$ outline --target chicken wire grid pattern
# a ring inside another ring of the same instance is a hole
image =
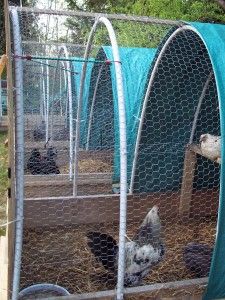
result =
[[[84,54],[88,38],[96,16],[49,14],[24,9],[19,11],[19,20],[22,43],[24,117],[25,185],[23,249],[22,258],[20,288],[44,282],[60,285],[73,294],[115,289],[118,253],[119,225],[119,186],[118,169],[119,151],[116,147],[118,136],[118,118],[116,105],[114,64],[108,51],[111,46],[106,29],[102,24],[97,29],[91,47],[84,84],[84,95],[80,121],[80,133],[78,157],[78,197],[73,198],[73,181],[70,177],[70,145],[75,146],[79,91]],[[162,49],[161,41],[177,28],[167,22],[148,22],[146,18],[119,18],[110,18],[120,48],[156,48],[155,57],[148,67],[142,91],[138,94],[127,130],[128,168],[128,197],[125,284],[129,286],[171,282],[208,276],[214,242],[219,190],[219,164],[193,152],[191,146],[198,147],[200,136],[205,133],[220,135],[216,85],[212,74],[203,94],[203,89],[212,71],[211,63],[204,45],[196,34],[187,32],[178,35],[176,40],[168,46],[164,54],[157,60]],[[190,138],[197,107],[201,97],[203,97],[192,141]],[[68,76],[71,76],[72,110],[70,115],[68,88]],[[126,81],[128,77],[124,74],[124,91],[134,84]],[[60,53],[62,45],[66,46],[69,60],[65,59],[65,51]],[[122,71],[125,62],[121,61]]]

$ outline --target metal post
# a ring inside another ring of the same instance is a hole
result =
[[[43,84],[42,79],[40,74],[39,83],[40,94],[39,98],[40,100],[38,101],[40,101],[39,105],[40,103],[40,112],[41,120],[43,120],[44,113],[43,108],[44,107],[43,104]]]
[[[24,122],[23,99],[23,70],[22,61],[19,57],[22,55],[21,40],[19,24],[17,9],[11,8],[12,25],[13,33],[14,52],[15,56],[14,63],[15,61],[15,92],[16,102],[15,119],[15,157],[16,163],[15,167],[16,179],[16,220],[17,218],[16,226],[15,247],[14,268],[13,277],[12,300],[17,300],[19,291],[20,283],[21,258],[22,252],[23,223],[23,212],[24,190]]]
[[[43,102],[42,100],[43,106],[43,117],[46,125],[47,116],[46,115],[47,108],[46,107],[46,92],[45,77],[44,67],[42,63],[42,60],[41,62],[41,66],[42,82],[42,96]]]
[[[65,68],[64,72],[65,76],[65,79],[67,83],[68,93],[69,113],[69,176],[70,180],[72,180],[73,174],[73,135],[74,137],[73,130],[74,132],[73,125],[73,104],[72,85],[72,81],[71,66],[69,61],[65,61]],[[65,56],[65,57],[69,59],[69,54],[66,45],[62,45],[59,51],[58,58],[60,58],[62,54],[63,52]],[[56,76],[56,72],[58,71],[59,62],[57,62],[57,66],[55,70],[55,74],[54,77]],[[52,95],[54,92],[54,82],[53,85],[53,90]],[[54,80],[55,82],[55,77]]]
[[[80,131],[81,113],[83,98],[83,93],[86,74],[87,63],[87,59],[88,59],[94,35],[98,22],[99,21],[96,21],[93,26],[90,33],[85,51],[84,58],[84,63],[82,67],[81,77],[79,93],[77,108],[76,127],[75,135],[74,156],[74,167],[73,188],[73,196],[77,196],[78,176],[78,157],[80,138]]]
[[[49,107],[50,96],[49,77],[49,71],[48,60],[46,60],[46,144],[49,138]]]
[[[59,98],[60,106],[60,115],[61,117],[63,116],[63,112],[62,97],[62,70],[60,67],[59,72],[59,94],[60,100]]]
[[[65,114],[65,128],[68,128],[67,123],[68,106],[68,99],[66,99]],[[66,67],[64,63],[61,64],[63,64],[64,72],[63,71],[64,75],[64,81],[65,89],[69,88],[68,87],[66,75]]]

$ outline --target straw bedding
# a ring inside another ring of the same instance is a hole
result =
[[[92,255],[87,245],[86,232],[90,230],[98,230],[105,233],[111,234],[114,238],[118,239],[118,224],[112,223],[110,224],[81,225],[74,227],[57,227],[45,229],[25,230],[24,234],[22,264],[21,282],[22,288],[35,283],[52,283],[60,285],[67,289],[71,293],[76,293],[93,292],[115,288],[115,280],[111,274],[107,273],[103,267],[98,263]],[[185,267],[182,257],[182,249],[188,243],[193,241],[198,242],[205,243],[211,246],[214,244],[215,232],[216,225],[215,221],[207,221],[199,223],[196,221],[186,225],[175,221],[163,224],[163,230],[166,247],[166,254],[164,260],[144,279],[143,284],[162,283],[187,279],[195,277]],[[132,238],[139,224],[128,224],[127,236]]]

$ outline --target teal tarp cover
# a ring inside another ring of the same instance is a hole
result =
[[[194,116],[203,88],[212,69],[212,67],[207,50],[199,36],[194,32],[190,30],[178,30],[174,38],[170,39],[168,44],[168,39],[177,28],[175,27],[167,34],[158,48],[155,60],[159,58],[154,70],[150,69],[147,82],[151,80],[151,88],[146,103],[142,121],[142,125],[137,155],[137,161],[131,188],[136,193],[173,191],[177,191],[181,189],[185,148],[189,142]],[[211,80],[206,91],[198,118],[194,135],[194,141],[198,141],[200,135],[206,131],[216,135],[220,134],[219,129],[219,116],[217,94],[215,81]],[[219,185],[219,168],[215,168],[213,163],[203,158],[197,158],[198,162],[196,168],[194,177],[193,188],[201,190],[203,188],[210,189]]]
[[[104,146],[114,148],[114,181],[119,183],[120,175],[120,169],[118,113],[118,105],[116,79],[115,68],[114,69],[112,46],[102,46],[96,55],[96,64],[93,58],[89,59],[87,66],[82,104],[80,131],[80,146],[85,148],[87,135],[91,104],[93,100],[92,98],[100,68],[102,66],[101,61],[109,60],[113,63],[106,65],[102,73],[102,76],[97,91],[97,99],[95,105],[95,115],[92,121],[92,128],[94,138],[90,144],[88,149],[97,149],[102,147],[100,139],[104,139]],[[131,171],[131,166],[139,121],[143,100],[145,94],[146,82],[147,76],[157,49],[137,48],[133,48],[119,47],[119,53],[121,62],[122,70],[125,103],[126,109],[127,131],[128,155],[128,175]],[[79,98],[79,92],[82,68],[84,63],[78,58],[74,58],[74,61],[72,62],[74,74],[74,85],[76,97]],[[106,125],[112,123],[111,119],[114,115],[114,128],[109,129]],[[76,112],[77,104],[75,101],[74,106]],[[106,132],[103,132],[103,125]],[[115,145],[113,142],[115,139]]]
[[[221,137],[222,142],[221,149],[222,153],[221,154],[222,159],[220,181],[221,182],[220,189],[220,200],[218,218],[218,228],[216,241],[214,251],[206,294],[204,296],[204,300],[224,298],[225,296],[225,264],[224,260],[225,256],[225,163],[225,151],[224,147],[225,125],[225,25],[216,24],[190,23],[198,32],[205,44],[209,54],[212,63],[216,81],[220,108],[220,115]]]
[[[200,171],[201,166],[197,163],[198,175],[194,184],[194,188],[212,188],[214,183],[217,187],[220,173],[220,201],[218,217],[218,229],[207,290],[204,296],[204,300],[225,298],[225,265],[224,261],[225,253],[225,169],[224,163],[225,159],[224,145],[225,123],[225,25],[198,23],[189,23],[194,30],[181,31],[170,43],[162,56],[155,75],[143,122],[142,132],[140,142],[134,191],[141,192],[148,192],[168,190],[179,190],[181,185],[184,154],[182,150],[189,141],[193,118],[202,90],[212,68],[214,72],[215,81],[211,81],[201,108],[206,114],[208,119],[200,120],[205,117],[200,115],[196,129],[194,140],[198,140],[201,133],[208,132],[215,134],[221,134],[222,140],[222,160],[221,169],[214,170],[212,163],[201,157],[204,168]],[[166,38],[159,47],[155,58],[157,58],[166,40]],[[213,181],[215,177],[217,182],[210,182],[210,172],[214,172]],[[217,96],[219,100],[220,110],[217,110]],[[149,80],[152,73],[151,69],[147,79]],[[218,122],[220,113],[220,129]]]
[[[131,171],[131,163],[133,155],[140,115],[141,114],[143,99],[145,94],[146,82],[148,73],[155,56],[156,49],[138,48],[130,48],[120,47],[119,52],[122,69],[124,91],[124,95],[126,110],[127,133],[128,165],[128,178]],[[114,117],[115,143],[114,166],[114,182],[118,182],[120,177],[119,144],[118,114],[116,78],[114,64],[113,62],[110,67],[112,86],[114,105]],[[106,45],[103,49],[108,60],[113,61],[112,47]]]

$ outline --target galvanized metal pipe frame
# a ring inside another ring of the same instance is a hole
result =
[[[16,8],[11,8],[10,10],[12,22],[14,52],[15,56],[14,62],[15,70],[15,95],[16,99],[15,120],[15,160],[16,164],[15,168],[16,176],[16,192],[15,196],[16,204],[16,223],[15,246],[14,266],[13,279],[12,296],[12,300],[17,300],[19,291],[20,279],[21,260],[22,250],[23,226],[23,216],[24,194],[24,122],[23,99],[23,71],[22,60],[19,58],[22,54],[21,39],[19,23],[18,14]]]
[[[73,139],[74,135],[73,120],[73,105],[72,84],[72,78],[71,71],[72,73],[70,62],[68,61],[64,61],[66,68],[67,72],[65,70],[64,75],[66,76],[67,80],[68,93],[69,113],[69,176],[70,180],[72,180],[73,172]],[[64,53],[64,55],[67,60],[69,58],[69,54],[66,45],[62,45],[59,50],[58,57],[59,59]],[[55,83],[56,75],[58,71],[59,67],[59,60],[57,60],[57,63],[54,74],[54,80],[52,89],[52,93],[51,97],[53,101],[54,97]],[[51,107],[51,136],[52,138],[53,124],[53,107]],[[53,106],[53,102],[52,101],[52,103]]]
[[[91,47],[95,33],[99,24],[104,24],[108,32],[108,33],[112,47],[114,65],[115,69],[116,80],[118,100],[119,124],[120,150],[120,215],[119,242],[118,272],[117,287],[117,300],[122,300],[123,298],[125,263],[126,222],[127,204],[127,155],[126,132],[126,124],[125,105],[123,88],[122,71],[120,60],[119,51],[115,33],[113,28],[109,20],[104,17],[99,17],[95,22],[93,26],[88,39],[87,46],[84,57],[84,64],[82,70],[80,89],[77,112],[77,119],[75,143],[74,160],[74,184],[73,195],[77,197],[78,162],[78,158],[80,135],[80,130],[81,112],[82,106],[84,85],[87,65]]]
[[[48,9],[42,9],[27,7],[16,7],[17,11],[22,12],[41,14],[52,15],[74,16],[85,17],[91,17],[95,19],[96,18],[105,17],[111,20],[115,19],[116,20],[133,21],[145,23],[159,24],[170,25],[177,25],[184,24],[184,22],[171,20],[164,20],[151,17],[137,16],[128,15],[120,14],[113,14],[93,13],[77,11],[54,10]]]

